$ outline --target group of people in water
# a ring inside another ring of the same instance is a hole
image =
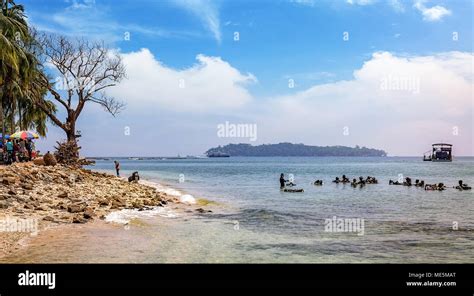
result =
[[[302,189],[298,189],[288,188],[286,187],[291,187],[296,186],[296,184],[289,180],[286,180],[283,173],[281,173],[279,181],[280,183],[280,189],[285,192],[304,192],[304,190]]]
[[[389,185],[397,185],[410,186],[421,187],[425,189],[426,190],[433,190],[442,191],[446,189],[447,187],[443,184],[445,183],[425,184],[424,180],[422,180],[416,179],[414,184],[412,184],[412,179],[408,177],[407,176],[403,182],[389,180]],[[461,180],[459,180],[457,186],[453,186],[453,188],[460,190],[470,190],[471,188]]]
[[[436,190],[441,191],[446,189],[446,187],[444,183],[430,184],[425,184],[424,180],[422,180],[416,179],[414,184],[412,183],[412,179],[408,177],[406,177],[403,182],[397,181],[389,180],[389,185],[394,185],[411,186],[420,187],[425,189],[426,190]]]
[[[337,177],[332,182],[337,184],[341,183],[344,184],[349,183],[354,187],[359,186],[363,186],[367,184],[378,184],[378,180],[374,177],[370,176],[368,176],[364,180],[364,177],[360,176],[359,179],[353,178],[352,181],[345,175],[344,176],[343,174],[341,178]],[[317,180],[312,184],[316,186],[321,186],[323,185],[323,181],[321,180]]]
[[[397,181],[389,180],[389,185],[397,185],[410,186],[423,187],[425,186],[425,182],[422,179],[421,181],[418,179],[415,180],[415,184],[412,184],[412,179],[408,177],[407,176],[403,182]],[[428,184],[426,184],[426,185],[430,185]],[[443,183],[438,183],[441,184]]]
[[[395,185],[412,186],[424,188],[426,190],[436,190],[441,191],[447,188],[443,183],[431,184],[425,184],[425,181],[423,180],[416,179],[414,183],[412,183],[412,178],[406,177],[403,182],[389,180],[389,185]],[[353,188],[358,186],[362,187],[368,184],[378,184],[378,180],[374,177],[368,176],[364,179],[361,175],[358,180],[354,177],[352,181],[345,175],[342,175],[342,178],[337,177],[331,182],[337,184],[341,183],[345,184],[349,182]],[[304,192],[304,189],[291,189],[286,187],[292,187],[296,185],[292,182],[286,180],[283,173],[281,173],[280,178],[280,189],[286,192]],[[459,190],[470,190],[471,188],[460,179],[457,186],[452,187]],[[318,179],[312,184],[316,186],[323,186],[323,181]]]

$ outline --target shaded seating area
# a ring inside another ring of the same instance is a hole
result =
[[[10,164],[16,162],[21,162],[30,161],[37,157],[38,152],[36,149],[35,144],[33,140],[39,138],[39,135],[37,133],[29,131],[20,131],[10,135],[4,134],[6,135],[0,134],[0,163],[5,164]]]

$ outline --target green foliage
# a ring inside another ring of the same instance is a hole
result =
[[[0,15],[0,96],[2,100],[0,107],[0,121],[2,134],[12,133],[18,130],[32,129],[37,131],[41,136],[45,136],[47,131],[46,124],[48,118],[44,112],[35,106],[34,101],[39,99],[43,100],[46,94],[46,89],[40,82],[42,74],[42,67],[38,59],[38,53],[33,30],[32,32],[28,26],[23,6],[17,4],[11,0],[1,0],[0,5],[1,12]],[[47,102],[46,105],[51,112],[55,112],[55,105]]]
[[[209,149],[206,153],[207,155],[219,153],[229,154],[231,156],[377,156],[385,156],[387,155],[386,151],[357,146],[354,148],[343,146],[309,146],[302,144],[280,143],[278,144],[266,144],[257,146],[253,146],[249,144],[230,144]]]

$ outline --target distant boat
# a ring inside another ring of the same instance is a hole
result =
[[[452,160],[452,144],[442,143],[434,143],[436,144],[432,144],[432,150],[430,151],[425,152],[423,159],[424,161],[441,162],[451,162]]]
[[[230,157],[230,155],[225,153],[219,152],[214,152],[216,153],[211,153],[206,156],[210,157]]]

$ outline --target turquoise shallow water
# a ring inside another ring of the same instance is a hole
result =
[[[13,260],[40,262],[297,262],[338,263],[342,262],[437,263],[443,262],[474,263],[474,192],[450,189],[440,192],[426,191],[420,188],[388,185],[389,179],[398,179],[399,174],[430,183],[442,182],[451,188],[459,179],[474,186],[474,158],[458,158],[451,163],[438,163],[424,162],[419,158],[345,158],[277,157],[259,158],[230,157],[230,158],[164,160],[158,159],[131,160],[120,159],[123,177],[139,170],[141,178],[176,188],[197,198],[216,202],[207,206],[213,213],[198,214],[182,212],[173,218],[161,216],[143,217],[134,220],[126,230],[120,226],[101,229],[85,226],[78,232],[48,237],[47,248],[30,248],[28,254]],[[325,221],[334,217],[364,220],[363,232],[326,232]],[[329,182],[335,177],[343,174],[351,178],[361,176],[375,176],[380,183],[358,188]],[[304,188],[305,193],[286,193],[279,191],[279,173],[293,174],[298,187]],[[93,169],[113,172],[113,159],[97,161]],[[321,188],[311,185],[315,179],[321,179],[326,183]]]
[[[388,185],[389,178],[395,180],[401,175],[423,180],[427,183],[442,182],[451,188],[460,179],[474,186],[474,158],[458,158],[451,163],[424,162],[417,158],[379,158],[249,157],[176,160],[120,160],[124,176],[136,170],[146,179],[167,184],[200,198],[216,201],[220,206],[211,214],[200,217],[189,226],[188,238],[208,227],[208,233],[197,235],[195,245],[207,245],[210,235],[216,240],[219,252],[228,256],[215,256],[224,261],[235,261],[333,262],[432,262],[474,262],[474,196],[472,191],[460,191],[450,188],[442,192],[425,191],[420,188]],[[364,236],[353,233],[333,233],[325,231],[325,219],[334,218],[355,218],[364,220]],[[358,188],[329,182],[335,177],[345,174],[351,178],[370,175],[378,178],[379,184]],[[293,174],[297,186],[305,189],[304,193],[284,193],[279,190],[278,178],[280,173]],[[95,169],[106,170],[113,167],[111,161],[97,161]],[[321,188],[311,185],[315,179],[321,179],[326,183]],[[459,229],[453,231],[453,225],[457,225]],[[203,260],[214,261],[212,257]]]

